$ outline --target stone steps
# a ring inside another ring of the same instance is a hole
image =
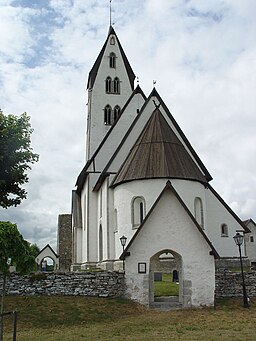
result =
[[[155,309],[163,311],[173,310],[182,309],[182,305],[179,301],[179,298],[176,296],[170,296],[168,297],[156,297],[154,301],[155,302],[150,303],[150,307],[151,309]]]

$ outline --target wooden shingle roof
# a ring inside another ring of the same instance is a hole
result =
[[[152,114],[135,144],[130,151],[127,158],[121,167],[113,181],[112,185],[115,186],[121,183],[139,179],[162,178],[174,178],[194,180],[206,183],[207,179],[190,155],[184,146],[165,119],[158,108],[152,113]]]

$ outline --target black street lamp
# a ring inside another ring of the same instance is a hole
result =
[[[243,264],[241,252],[241,246],[243,242],[244,236],[237,232],[235,236],[233,237],[235,242],[239,249],[240,262],[241,268],[242,279],[243,297],[243,304],[244,308],[249,308],[248,296],[247,296],[245,284],[243,268]]]
[[[127,237],[126,237],[123,235],[120,239],[121,244],[123,248],[123,252],[124,252],[125,244],[126,246]],[[123,257],[123,270],[125,270],[125,266],[124,259]]]

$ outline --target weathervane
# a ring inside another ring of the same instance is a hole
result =
[[[153,80],[153,88],[156,83],[156,80]]]

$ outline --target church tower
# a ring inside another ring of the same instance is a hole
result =
[[[117,36],[112,26],[110,26],[107,38],[89,74],[87,87],[88,93],[88,113],[87,122],[86,145],[86,161],[88,161],[93,155],[105,135],[119,116],[124,105],[134,90],[134,82],[135,76]]]

